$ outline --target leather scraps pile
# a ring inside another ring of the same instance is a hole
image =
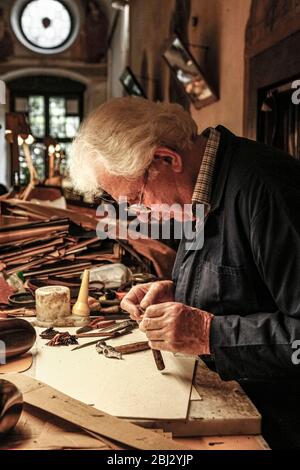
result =
[[[35,306],[34,291],[40,287],[55,285],[68,286],[71,294],[71,304],[78,296],[83,270],[90,270],[89,295],[96,300],[92,308],[101,315],[120,313],[120,303],[122,296],[136,282],[145,282],[162,277],[170,277],[175,254],[173,250],[156,240],[113,240],[109,239],[101,240],[97,237],[96,230],[98,220],[95,214],[95,209],[91,210],[83,208],[62,209],[15,199],[1,199],[0,204],[1,211],[0,240],[0,316],[33,316]]]

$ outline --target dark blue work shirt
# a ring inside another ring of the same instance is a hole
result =
[[[289,155],[259,143],[235,136],[222,126],[217,126],[222,135],[217,156],[216,171],[213,187],[211,210],[204,225],[204,244],[201,250],[186,250],[185,240],[181,240],[173,271],[176,301],[208,311],[215,315],[211,325],[210,345],[214,358],[216,370],[224,380],[243,380],[243,386],[265,416],[266,427],[273,428],[273,446],[288,439],[286,446],[300,446],[300,386],[300,364],[296,364],[295,341],[300,339],[300,163]],[[293,428],[292,423],[299,429],[294,437],[287,437],[287,428]],[[287,404],[283,406],[282,392],[286,395]],[[296,409],[290,410],[293,402]]]

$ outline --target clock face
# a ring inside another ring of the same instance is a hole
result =
[[[12,10],[11,19],[11,23],[14,31],[19,40],[28,48],[36,52],[47,54],[52,54],[61,52],[69,47],[73,42],[78,34],[80,23],[79,19],[80,15],[76,3],[72,0],[16,0]]]
[[[69,11],[64,4],[57,0],[31,0],[24,8],[21,14],[20,21],[21,29],[26,39],[36,47],[50,49],[56,48],[64,44],[68,39],[72,31],[72,19]]]

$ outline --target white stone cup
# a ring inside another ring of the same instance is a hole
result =
[[[68,326],[67,316],[68,318],[70,315],[70,288],[63,286],[46,286],[37,289],[35,292],[36,308],[36,325],[38,326],[47,328],[51,327]]]

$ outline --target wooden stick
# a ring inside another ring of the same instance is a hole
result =
[[[162,354],[160,350],[152,349],[151,348],[153,355],[154,359],[158,370],[161,371],[165,369],[165,364],[163,359]]]
[[[162,355],[161,351],[154,349],[151,348],[156,365],[157,369],[160,371],[164,370],[165,368],[165,364]],[[145,312],[145,310],[139,306],[139,308],[142,314],[146,313]]]
[[[140,341],[142,342],[131,343],[118,346],[115,346],[114,349],[122,354],[131,354],[137,352],[146,350],[150,349],[150,347],[148,341]]]

